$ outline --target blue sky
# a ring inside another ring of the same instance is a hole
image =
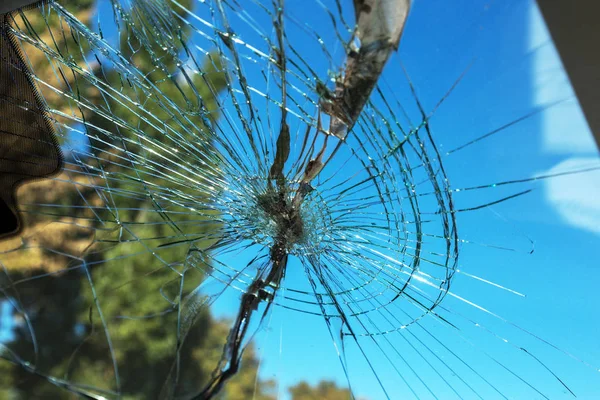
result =
[[[595,287],[600,277],[598,241],[598,172],[456,194],[454,199],[461,207],[476,206],[521,190],[534,189],[531,193],[508,202],[459,216],[458,227],[462,239],[485,244],[506,247],[516,251],[504,251],[481,245],[464,244],[461,249],[460,270],[523,293],[525,298],[458,273],[450,291],[510,321],[505,322],[455,298],[447,298],[443,304],[494,331],[494,336],[463,318],[460,327],[476,347],[469,347],[456,338],[443,337],[495,381],[509,397],[521,399],[543,398],[487,359],[486,352],[495,356],[525,379],[534,383],[550,398],[568,398],[566,391],[539,365],[532,364],[517,347],[526,347],[563,379],[580,399],[594,399],[600,392],[600,377],[597,371],[546,345],[511,324],[518,326],[597,367],[600,363],[598,304]],[[406,66],[425,108],[431,109],[463,71],[471,65],[464,79],[430,122],[435,139],[442,150],[448,150],[557,100],[567,100],[477,144],[444,158],[452,188],[463,188],[531,177],[598,164],[598,153],[535,2],[516,1],[490,5],[470,1],[446,2],[416,1],[401,42],[399,57],[391,59],[384,76],[391,87],[400,86],[399,59]],[[323,378],[333,379],[345,386],[345,379],[333,343],[322,319],[276,308],[267,328],[256,337],[263,356],[262,376],[275,378],[283,388],[301,379],[314,383]],[[348,357],[351,379],[357,395],[375,399],[384,398],[364,359],[353,350]],[[391,373],[386,377],[391,398],[411,398],[410,392],[400,382],[400,377]],[[419,360],[398,336],[391,338],[406,355],[409,365]],[[441,399],[457,398],[450,390],[439,384],[433,392]],[[231,316],[231,299],[214,309],[220,315]],[[484,398],[497,398],[498,394],[473,382]],[[426,381],[436,382],[434,374],[423,369],[417,372]],[[410,380],[417,381],[407,365],[400,365],[401,373]],[[436,335],[454,335],[428,321]],[[418,393],[421,398],[434,398],[421,387]],[[313,22],[298,9],[299,19]],[[385,362],[381,356],[373,356],[373,362]],[[291,272],[287,280],[301,279]],[[400,97],[401,101],[411,102],[410,97]],[[503,337],[515,346],[505,345]]]

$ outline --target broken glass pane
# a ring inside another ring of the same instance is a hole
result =
[[[598,231],[598,153],[533,1],[474,6],[468,2],[414,2],[403,29],[403,17],[385,11],[385,5],[405,2],[279,1],[60,1],[10,15],[10,28],[45,102],[66,158],[60,175],[23,186],[17,197],[26,226],[19,236],[0,243],[2,306],[2,395],[18,398],[79,395],[94,398],[296,398],[311,387],[358,398],[589,398],[598,392],[600,352],[595,336],[594,304]],[[384,46],[367,33],[374,25],[384,33]]]

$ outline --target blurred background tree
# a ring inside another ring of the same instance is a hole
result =
[[[217,223],[183,224],[187,215],[164,222],[165,213],[153,212],[158,206],[150,188],[141,196],[119,196],[119,220],[135,223],[135,233],[127,233],[101,221],[98,215],[111,219],[106,200],[93,187],[106,185],[98,176],[86,175],[83,165],[101,165],[105,173],[119,174],[124,167],[121,153],[105,137],[87,144],[90,156],[75,163],[67,153],[66,169],[58,177],[25,185],[18,190],[18,201],[23,207],[26,227],[18,237],[0,243],[0,261],[8,273],[0,279],[1,286],[9,289],[1,294],[0,301],[17,300],[23,309],[13,312],[15,323],[7,347],[24,360],[35,363],[37,371],[75,383],[107,390],[114,387],[113,360],[94,301],[96,295],[109,325],[123,397],[129,399],[156,399],[175,358],[177,312],[169,312],[157,318],[131,319],[118,317],[152,315],[166,308],[161,295],[175,279],[174,271],[165,264],[179,270],[187,252],[187,246],[168,247],[160,251],[160,262],[150,250],[173,234],[173,227],[197,236],[220,229]],[[129,24],[120,27],[120,52],[172,102],[171,107],[181,110],[190,129],[182,132],[181,123],[159,102],[142,98],[140,91],[123,81],[123,76],[107,64],[88,63],[90,45],[58,19],[32,10],[18,17],[25,28],[39,35],[41,40],[52,45],[59,54],[63,50],[78,67],[91,69],[95,76],[111,87],[119,87],[122,94],[166,124],[161,130],[139,119],[122,100],[105,96],[92,84],[77,78],[75,73],[63,73],[38,49],[23,43],[26,55],[39,78],[58,88],[92,100],[97,110],[104,110],[110,117],[78,106],[55,91],[40,88],[58,124],[74,125],[72,120],[59,114],[74,115],[85,123],[78,127],[89,137],[100,136],[99,132],[116,133],[117,143],[124,138],[138,140],[138,131],[159,142],[166,129],[177,130],[183,141],[210,143],[207,119],[188,111],[203,109],[210,112],[208,124],[218,120],[217,97],[226,84],[217,53],[210,53],[203,62],[201,74],[193,75],[192,81],[181,84],[165,78],[165,72],[156,67],[158,63],[172,73],[180,67],[154,42],[139,40]],[[221,355],[223,339],[227,336],[229,322],[216,319],[206,310],[187,338],[180,380],[183,390],[195,388],[209,376]],[[77,398],[73,395],[5,360],[0,360],[0,399]],[[241,371],[229,382],[220,397],[224,399],[272,399],[273,382],[256,378],[258,361],[251,345],[246,351]],[[59,3],[89,27],[96,5],[93,0],[68,0]],[[115,193],[140,193],[140,183],[111,179],[111,190]],[[50,216],[25,207],[29,204],[57,204],[57,214]],[[184,292],[189,292],[203,280],[202,273],[186,276]],[[35,352],[24,315],[29,317],[39,347]],[[147,25],[136,12],[135,3],[129,11],[135,26]],[[90,290],[90,280],[78,265],[85,256],[95,293]],[[159,189],[168,182],[158,174],[150,182]],[[148,162],[154,157],[140,145],[136,150]],[[194,187],[195,201],[203,201]],[[187,7],[191,5],[189,0],[180,2]],[[210,242],[195,245],[205,248]]]
[[[341,388],[337,386],[335,382],[332,381],[322,380],[314,386],[309,385],[306,381],[302,381],[288,389],[291,396],[292,400],[345,400],[352,399],[351,392],[346,388]]]

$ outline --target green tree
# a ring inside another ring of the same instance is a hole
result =
[[[184,43],[185,30],[171,33],[175,47],[168,50],[152,31],[156,21],[148,21],[143,1],[124,11],[130,17],[120,31],[120,49],[123,57],[136,67],[160,91],[158,99],[129,81],[116,69],[106,65],[92,67],[98,83],[82,79],[77,73],[52,74],[57,68],[33,47],[25,50],[38,61],[34,73],[47,82],[58,79],[55,85],[80,96],[80,103],[73,103],[51,91],[42,93],[52,108],[76,113],[84,121],[87,136],[100,138],[91,142],[91,156],[81,164],[72,163],[58,179],[30,183],[19,190],[20,204],[53,204],[55,211],[51,217],[38,212],[26,214],[28,227],[19,238],[0,244],[0,261],[9,269],[11,282],[17,282],[5,296],[19,300],[33,327],[39,347],[36,353],[26,324],[18,325],[15,341],[8,347],[24,360],[34,361],[39,373],[63,378],[69,382],[108,390],[114,386],[113,358],[100,316],[94,304],[99,302],[110,333],[122,391],[126,398],[156,398],[175,360],[177,312],[167,312],[169,304],[164,297],[177,301],[179,292],[188,293],[205,279],[201,269],[189,268],[182,283],[180,278],[189,245],[157,247],[170,237],[199,236],[218,237],[219,227],[206,213],[195,216],[196,224],[188,224],[189,209],[161,199],[166,187],[184,203],[190,199],[201,205],[209,199],[201,190],[174,183],[165,173],[186,172],[172,164],[166,165],[140,140],[168,143],[167,132],[176,132],[179,140],[190,145],[204,145],[203,157],[197,160],[208,168],[217,164],[207,154],[211,153],[210,125],[218,120],[217,95],[226,86],[220,58],[213,52],[202,63],[202,73],[183,83],[173,77],[181,70],[177,57]],[[186,340],[181,356],[182,367],[180,380],[183,390],[198,388],[209,375],[219,359],[229,322],[216,320],[204,309]],[[0,398],[71,398],[75,396],[8,362],[0,362],[1,386],[10,389],[0,393]],[[257,360],[251,345],[246,351],[241,371],[228,384],[220,397],[233,400],[249,398],[256,393],[257,399],[270,399],[271,382],[256,380]],[[76,65],[83,66],[91,45],[75,33],[54,42],[54,49],[62,49]],[[89,23],[93,2],[68,1],[60,2],[85,24]],[[31,30],[67,30],[64,25],[50,19],[42,21],[38,11],[27,13]],[[97,88],[102,84],[119,89],[120,96],[108,97]],[[142,110],[165,124],[156,126],[140,118],[137,112]],[[67,269],[80,263],[84,255],[90,276],[81,268]],[[188,210],[183,214],[155,212],[168,207],[172,210]],[[88,174],[84,167],[99,167],[104,173]],[[48,272],[57,273],[40,279],[28,279]],[[194,245],[204,248],[211,243],[210,239]],[[141,320],[122,316],[150,316]],[[101,188],[110,185],[110,195]],[[51,41],[47,35],[39,40]]]
[[[308,382],[302,381],[288,389],[293,400],[345,400],[352,399],[351,392],[347,389],[338,387],[335,382],[324,380],[319,382],[316,386],[312,386],[307,383]]]

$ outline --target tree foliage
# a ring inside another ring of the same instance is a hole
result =
[[[169,303],[161,300],[161,294],[180,289],[173,270],[185,256],[187,250],[183,245],[161,250],[160,258],[145,249],[152,247],[156,240],[172,234],[170,225],[162,223],[160,213],[146,212],[156,205],[150,189],[145,196],[121,196],[119,219],[136,222],[139,227],[134,234],[118,229],[118,224],[102,224],[92,208],[102,209],[106,200],[94,193],[94,179],[78,173],[81,166],[72,164],[58,177],[25,185],[18,193],[19,204],[55,204],[64,207],[62,215],[50,217],[29,212],[25,217],[27,227],[20,236],[0,244],[0,261],[6,268],[13,284],[1,297],[17,299],[24,309],[14,317],[29,316],[39,349],[34,349],[29,327],[24,323],[16,324],[14,340],[6,345],[23,360],[34,363],[39,372],[70,381],[108,390],[114,387],[113,355],[117,362],[121,389],[126,399],[149,399],[158,395],[175,359],[177,312],[141,319],[117,317],[159,315]],[[185,84],[161,81],[164,77],[157,68],[157,59],[167,70],[178,71],[174,61],[163,54],[155,42],[141,43],[130,28],[123,27],[120,36],[122,54],[157,86],[195,129],[179,133],[184,140],[210,142],[208,123],[214,123],[218,118],[216,95],[226,86],[218,55],[209,53],[203,63],[203,73]],[[75,87],[88,98],[96,99],[98,108],[110,112],[111,118],[69,104],[54,92],[43,93],[51,108],[67,113],[74,112],[98,131],[118,133],[119,138],[136,139],[135,132],[142,130],[147,137],[160,141],[164,131],[141,121],[126,105],[113,98],[106,98],[90,83],[76,82],[72,75],[61,75],[58,83],[54,66],[32,47],[24,49],[36,65],[35,74],[45,81],[62,88]],[[215,319],[205,310],[186,339],[186,352],[181,354],[183,368],[180,379],[183,387],[195,388],[208,377],[221,355],[223,339],[227,336],[228,322]],[[0,398],[76,398],[72,394],[6,360],[0,360]],[[270,390],[274,384],[256,378],[258,362],[252,346],[245,353],[242,369],[221,394],[222,399],[271,399]],[[101,163],[105,172],[118,174],[117,154],[107,141],[93,141],[88,164]],[[123,76],[106,66],[95,65],[95,73],[108,85],[120,88],[124,95],[141,103],[140,92],[123,82]],[[60,2],[85,24],[90,22],[94,4],[91,0],[82,2],[73,0]],[[80,47],[81,55],[74,52],[73,63],[83,65],[87,48],[72,35],[65,35],[55,46],[66,49]],[[147,102],[147,111],[161,119],[170,130],[180,128],[159,103]],[[26,14],[31,29],[41,32],[54,22],[44,21],[34,9]],[[207,230],[219,230],[216,224],[183,224],[180,230],[198,235]],[[100,315],[94,305],[100,301],[110,329],[114,353],[109,349]],[[201,283],[202,273],[194,271],[186,276],[183,291],[188,292]],[[138,183],[121,180],[115,188],[124,193]],[[212,113],[208,120],[190,111],[202,108]],[[89,276],[80,268],[69,268],[84,259],[88,266]],[[164,183],[159,177],[151,181],[158,188]],[[86,127],[88,137],[97,134]],[[153,156],[147,153],[142,155],[150,162]],[[143,25],[144,21],[137,20],[135,26]]]
[[[349,389],[338,387],[334,381],[323,380],[316,384],[318,385],[312,386],[304,381],[302,381],[295,385],[289,388],[289,390],[292,400],[348,400],[353,398]]]

